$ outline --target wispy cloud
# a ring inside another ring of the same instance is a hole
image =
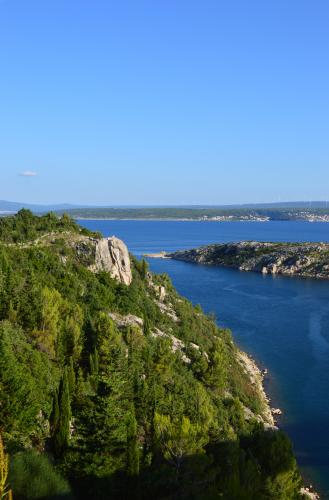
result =
[[[26,171],[24,171],[18,174],[21,176],[26,177],[34,177],[38,175],[37,172],[28,170]]]

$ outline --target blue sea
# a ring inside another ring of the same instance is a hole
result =
[[[322,498],[329,498],[329,281],[266,275],[168,260],[148,259],[152,271],[169,275],[179,292],[195,303],[200,304],[206,312],[214,312],[219,325],[231,328],[236,342],[256,359],[261,366],[268,368],[269,374],[265,384],[274,406],[279,407],[284,411],[279,423],[292,440],[299,465],[307,481],[315,485]],[[78,222],[90,229],[100,231],[106,236],[115,235],[125,241],[131,252],[140,257],[144,253],[190,248],[211,243],[247,240],[268,241],[318,241],[329,242],[329,224],[301,222],[220,222],[144,221],[118,221],[83,220]]]

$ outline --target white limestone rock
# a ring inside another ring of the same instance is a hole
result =
[[[96,242],[95,261],[94,269],[96,272],[101,271],[110,272],[111,277],[126,285],[130,285],[132,280],[132,275],[129,254],[128,250],[123,241],[113,236],[109,238],[104,238]]]

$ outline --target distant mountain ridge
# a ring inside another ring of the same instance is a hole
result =
[[[33,204],[21,202],[15,202],[3,200],[0,200],[0,212],[16,212],[23,208],[30,209],[31,211],[39,213],[43,212],[72,209],[80,207],[78,205],[68,204],[53,204],[55,205],[49,204],[50,205]]]

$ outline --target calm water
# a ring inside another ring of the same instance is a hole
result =
[[[194,303],[200,303],[206,312],[215,312],[219,323],[232,329],[235,340],[244,349],[255,357],[261,365],[270,369],[266,387],[275,404],[285,411],[280,424],[291,437],[299,463],[305,476],[311,480],[322,493],[322,498],[329,498],[329,294],[329,282],[285,277],[275,277],[167,260],[150,259],[152,271],[168,273],[177,289]],[[100,231],[107,236],[114,234],[125,240],[131,252],[139,256],[145,252],[188,248],[210,243],[245,240],[284,241],[329,241],[329,224],[296,222],[240,223],[129,221],[80,221],[86,227]]]

